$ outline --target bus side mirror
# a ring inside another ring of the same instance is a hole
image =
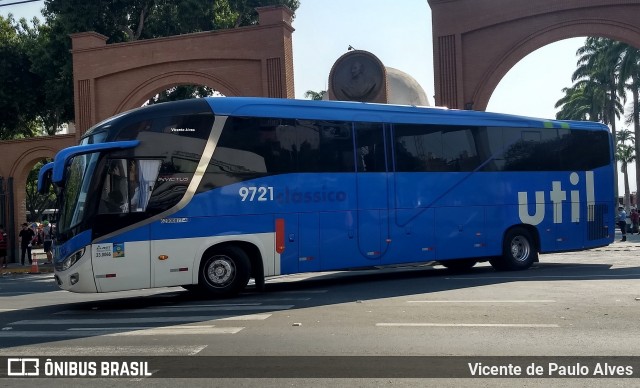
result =
[[[53,163],[49,163],[44,166],[40,170],[38,178],[37,189],[38,193],[43,194],[47,194],[52,184]]]

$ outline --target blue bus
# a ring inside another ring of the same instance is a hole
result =
[[[55,279],[62,289],[77,292],[103,292],[172,286],[201,290],[216,296],[234,295],[244,289],[252,277],[260,290],[266,277],[296,273],[435,263],[457,271],[488,260],[496,270],[521,270],[532,266],[540,253],[582,250],[613,243],[615,207],[613,143],[608,128],[599,123],[544,120],[483,112],[346,102],[224,97],[196,99],[159,104],[122,113],[95,125],[84,134],[79,145],[59,151],[53,162],[40,169],[40,190],[56,184],[59,210],[55,252]]]

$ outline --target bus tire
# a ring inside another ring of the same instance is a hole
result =
[[[458,260],[453,260],[441,261],[440,264],[449,270],[457,272],[464,271],[471,269],[478,261],[474,259],[456,259]]]
[[[534,241],[530,232],[524,228],[518,227],[508,230],[505,236],[503,242],[502,256],[490,260],[491,265],[497,270],[511,271],[528,269],[537,259],[538,253]]]
[[[232,246],[227,246],[208,253],[203,258],[199,273],[199,284],[200,288],[211,296],[222,297],[226,297],[235,295],[244,289],[248,283],[250,274],[250,261],[247,255],[242,249]]]

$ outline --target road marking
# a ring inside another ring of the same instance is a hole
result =
[[[86,330],[58,331],[0,331],[0,338],[65,338],[74,337],[123,336],[161,335],[205,334],[235,334],[244,329],[244,327],[213,327],[209,328],[199,328],[192,330],[188,330],[168,328],[158,328],[110,333],[104,330]]]
[[[98,314],[122,314],[145,313],[174,312],[193,312],[202,311],[209,312],[232,311],[268,310],[287,310],[293,308],[294,305],[220,305],[217,307],[194,307],[184,306],[162,307],[153,307],[138,309],[108,310],[84,310],[80,311],[76,310],[66,310],[54,314],[67,315],[82,315],[89,314],[93,315]]]
[[[458,323],[376,323],[376,327],[505,327],[528,328],[557,328],[561,326],[554,324],[486,324],[474,323],[470,324]]]
[[[128,324],[151,323],[169,323],[192,322],[205,322],[222,320],[229,321],[237,320],[241,321],[258,320],[264,320],[270,317],[272,314],[250,314],[252,315],[238,316],[217,317],[207,316],[190,316],[168,317],[150,317],[128,318],[99,318],[93,319],[89,318],[85,319],[54,319],[26,320],[13,322],[6,326],[27,325],[67,325],[90,324]]]
[[[108,346],[86,347],[53,347],[23,346],[4,349],[0,349],[0,355],[14,355],[18,354],[24,357],[36,356],[41,357],[66,356],[171,356],[192,356],[197,354],[207,347],[207,345],[184,346],[178,345],[176,346]]]
[[[106,336],[124,336],[147,335],[171,335],[194,334],[235,334],[245,328],[243,327],[215,327],[215,325],[185,325],[183,326],[157,327],[131,327],[109,328],[73,328],[67,329],[67,331],[86,332],[100,332]]]
[[[555,300],[419,300],[417,301],[407,301],[407,303],[555,303]]]
[[[271,303],[272,302],[281,302],[302,301],[308,301],[312,299],[310,298],[270,298],[266,299],[248,299],[244,301],[249,302],[259,302],[257,303],[267,302]]]
[[[637,277],[640,273],[631,273],[627,274],[615,274],[575,275],[548,275],[534,276],[492,277],[448,277],[444,279],[451,280],[520,280],[543,279],[563,279],[576,278],[581,279],[598,278],[621,277]]]
[[[301,290],[297,291],[279,291],[273,293],[275,294],[321,294],[326,293],[329,291],[327,290]]]

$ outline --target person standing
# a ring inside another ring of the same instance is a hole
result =
[[[622,233],[622,239],[619,241],[623,242],[627,240],[627,229],[626,218],[627,216],[623,206],[618,207],[618,212],[617,221]]]
[[[43,226],[44,242],[43,247],[47,257],[47,263],[51,263],[52,261],[52,252],[53,232],[51,226],[48,221],[44,221],[43,223],[44,227]]]
[[[4,225],[0,225],[0,263],[2,268],[7,268],[7,257],[6,259],[7,254],[8,238],[7,234],[4,229]]]
[[[631,211],[630,218],[632,223],[632,227],[631,234],[637,233],[640,234],[639,226],[640,222],[640,213],[634,208],[632,208]]]
[[[25,255],[26,253],[29,265],[32,263],[31,253],[32,241],[35,236],[35,232],[31,229],[27,223],[22,223],[22,229],[19,234],[20,239],[21,243],[21,263],[24,267],[25,263]]]

